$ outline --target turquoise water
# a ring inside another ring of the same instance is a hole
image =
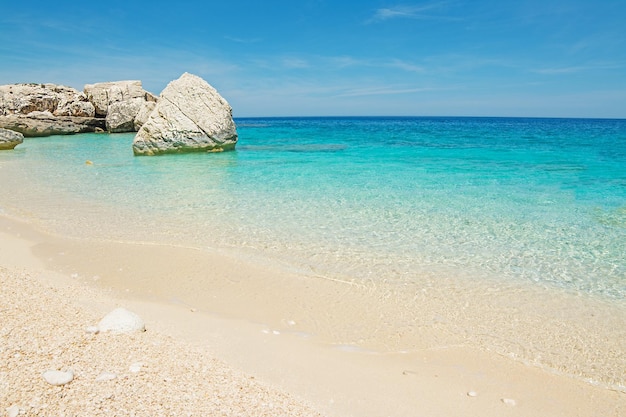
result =
[[[219,154],[194,154],[149,158],[131,156],[132,134],[98,134],[29,139],[13,153],[1,153],[0,164],[16,164],[24,175],[41,183],[43,193],[62,195],[93,205],[89,210],[47,219],[62,229],[77,230],[90,211],[112,210],[99,233],[106,238],[162,239],[205,247],[238,247],[255,254],[281,259],[295,267],[354,281],[402,283],[443,273],[466,276],[470,279],[512,280],[549,285],[617,300],[626,297],[626,120],[466,118],[256,118],[236,120],[240,138],[236,151]],[[6,209],[24,206],[19,195],[3,196],[0,206]],[[128,232],[129,223],[136,225],[132,234]]]
[[[490,351],[608,387],[626,392],[624,352],[626,313],[626,120],[463,118],[263,118],[237,119],[239,142],[235,152],[133,157],[131,146],[134,134],[90,134],[28,139],[13,151],[0,152],[0,212],[28,219],[44,229],[64,235],[119,241],[150,242],[191,246],[295,271],[314,289],[318,277],[348,282],[340,312],[329,316],[317,310],[299,312],[303,330],[340,345],[354,345],[394,352],[462,346]],[[180,300],[197,290],[199,280],[211,279],[211,270],[196,276],[173,276],[181,282]],[[211,310],[211,293],[199,308]],[[272,301],[271,294],[258,294]]]

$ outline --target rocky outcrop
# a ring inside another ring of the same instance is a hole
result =
[[[41,112],[36,111],[26,114],[14,114],[6,116],[0,116],[0,128],[8,129],[22,134],[26,137],[39,137],[43,136],[72,134],[90,132],[103,131],[105,127],[105,120],[100,118],[86,117],[62,116],[56,116],[48,111]]]
[[[147,119],[150,111],[155,107],[156,97],[143,89],[140,81],[120,81],[85,85],[85,93],[72,88],[53,84],[16,84],[0,86],[0,127],[20,132],[25,136],[42,136],[100,131],[119,132],[136,132]]]
[[[123,81],[88,84],[84,86],[84,91],[88,99],[95,106],[95,114],[100,117],[106,117],[106,130],[112,133],[117,132],[130,132],[138,130],[135,126],[135,120],[138,114],[144,107],[145,103],[152,102],[156,102],[156,97],[143,89],[141,81],[135,80]]]
[[[134,122],[145,101],[143,98],[136,98],[117,102],[109,104],[108,113],[106,119],[106,128],[109,133],[132,132],[136,131]]]
[[[27,137],[92,132],[105,127],[104,122],[95,119],[95,108],[88,100],[85,94],[70,87],[52,84],[13,84],[0,86],[0,127],[20,133]]]
[[[84,92],[90,102],[94,105],[95,109],[96,115],[102,117],[106,117],[108,113],[108,108],[112,103],[124,101],[136,98],[146,98],[147,92],[143,89],[141,81],[137,80],[132,80],[128,81],[104,82],[101,83],[89,84],[84,86]]]
[[[147,101],[142,104],[142,106],[136,116],[134,121],[134,125],[135,131],[139,131],[140,129],[145,123],[156,106],[156,101]]]
[[[84,93],[78,91],[70,87],[52,84],[12,84],[12,85],[0,85],[0,115],[27,114],[34,112],[49,112],[56,116],[89,117],[94,117],[95,113],[95,108],[89,101]]]
[[[201,78],[185,72],[180,78],[169,83],[160,95],[155,109],[136,135],[133,144],[133,151],[135,155],[154,155],[168,153],[195,152],[199,151],[212,152],[230,150],[234,149],[237,141],[236,127],[232,117],[232,109],[226,100],[211,86]]]
[[[0,150],[7,150],[14,149],[18,145],[23,143],[24,136],[21,133],[6,129],[0,128]]]

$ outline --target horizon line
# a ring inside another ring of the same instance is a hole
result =
[[[577,116],[492,116],[452,115],[302,115],[298,116],[294,115],[288,116],[233,116],[233,119],[294,119],[299,118],[303,119],[310,118],[346,119],[369,118],[457,118],[476,119],[480,118],[489,119],[564,119],[589,120],[607,120],[626,121],[626,117],[599,117]]]

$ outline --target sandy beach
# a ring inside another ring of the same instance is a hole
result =
[[[243,265],[221,254],[216,255],[210,276],[227,279],[214,287],[212,312],[165,296],[168,290],[158,279],[158,270],[170,266],[165,272],[185,275],[200,255],[186,249],[72,239],[42,233],[23,221],[4,217],[0,219],[1,334],[0,401],[4,415],[244,415],[422,416],[621,416],[626,409],[625,394],[530,366],[493,354],[455,346],[445,349],[383,354],[349,346],[329,345],[298,331],[300,318],[288,301],[307,286],[304,279],[273,269],[271,265]],[[91,334],[85,329],[96,324],[107,312],[121,306],[137,313],[146,321],[147,332],[129,335]],[[72,370],[76,378],[64,387],[49,386],[41,376],[46,370]],[[253,298],[255,284],[282,288],[281,296],[269,303]],[[328,282],[327,291],[338,295],[328,303],[339,303],[345,283]],[[99,382],[101,374],[114,374],[116,378]],[[138,274],[137,282],[124,281],[128,274]],[[154,284],[140,278],[155,274]]]
[[[85,330],[97,324],[103,313],[123,303],[98,290],[78,285],[69,278],[41,268],[40,263],[29,252],[29,242],[2,233],[0,278],[1,286],[0,401],[3,415],[73,416],[78,415],[196,416],[217,415],[289,415],[316,416],[321,415],[304,402],[267,383],[257,382],[254,376],[237,370],[218,359],[205,348],[168,336],[149,323],[147,332],[131,334],[91,333]],[[49,385],[41,375],[47,370],[73,370],[75,380],[61,387]]]

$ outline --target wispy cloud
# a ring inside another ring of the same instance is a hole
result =
[[[434,88],[416,87],[411,88],[407,88],[388,86],[379,86],[377,87],[361,88],[351,89],[347,90],[336,95],[336,97],[356,97],[365,96],[388,95],[393,95],[417,93],[436,90]]]
[[[284,58],[282,61],[282,67],[288,69],[302,69],[309,68],[310,64],[305,60],[300,58],[294,57],[290,57],[292,58]]]
[[[262,41],[262,39],[260,38],[243,38],[228,36],[224,36],[224,39],[237,43],[248,44],[258,43]]]
[[[597,64],[587,65],[573,66],[553,67],[534,69],[530,71],[532,72],[545,75],[555,75],[572,74],[590,71],[603,70],[609,70],[620,69],[624,68],[624,65],[614,64],[610,64]]]
[[[421,73],[425,71],[424,67],[406,62],[398,59],[394,59],[390,64],[387,65],[390,67],[400,69],[408,72],[412,72]]]
[[[457,18],[441,14],[435,14],[431,12],[441,10],[450,3],[446,1],[442,1],[418,5],[399,5],[386,8],[377,9],[372,17],[366,23],[372,23],[385,21],[398,18],[421,19],[457,20]]]
[[[349,67],[362,66],[368,66],[369,64],[367,61],[350,56],[334,56],[325,58],[328,63],[334,68],[338,68],[341,69]]]

